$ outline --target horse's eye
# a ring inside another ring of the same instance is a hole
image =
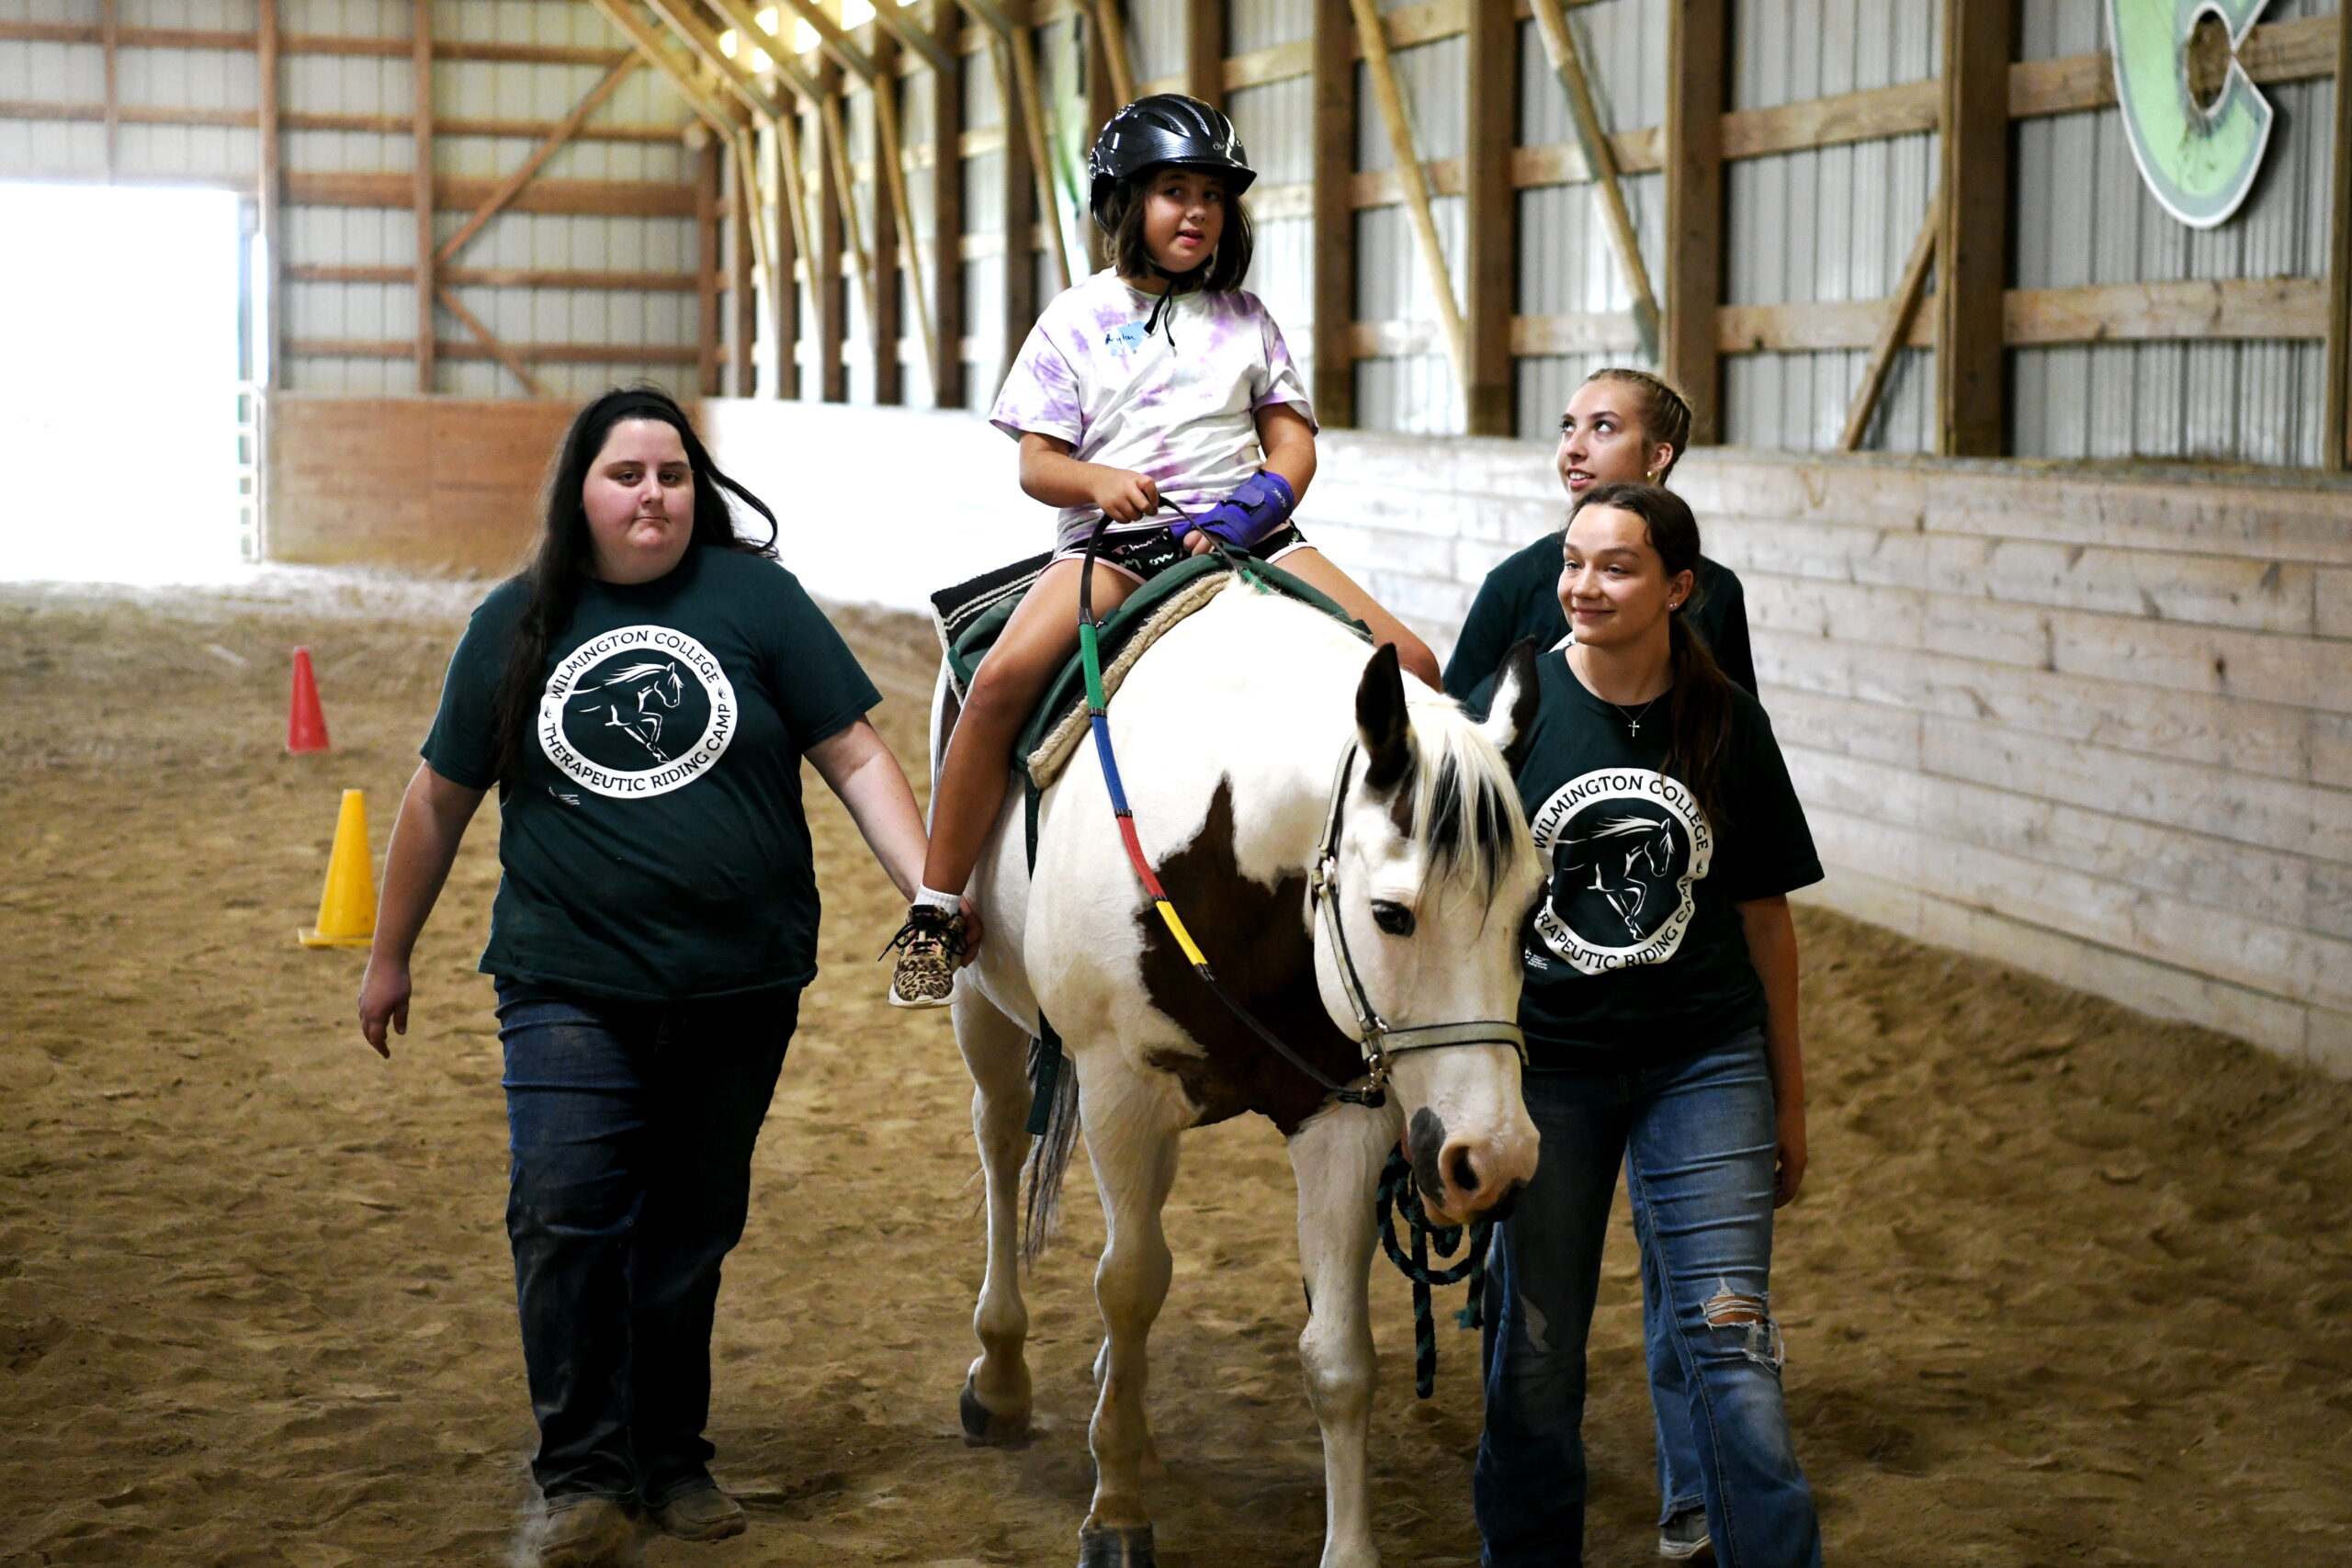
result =
[[[1371,906],[1375,923],[1384,933],[1399,938],[1411,937],[1416,928],[1416,919],[1412,910],[1403,905],[1389,901],[1374,900]]]

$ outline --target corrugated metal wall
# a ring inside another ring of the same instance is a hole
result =
[[[1431,333],[1428,351],[1360,357],[1354,366],[1358,423],[1364,429],[1425,434],[1459,432],[1464,421],[1461,392],[1442,337]],[[1357,317],[1362,321],[1435,324],[1440,319],[1437,294],[1417,246],[1408,207],[1400,204],[1361,209],[1355,223]],[[1393,51],[1392,60],[1417,153],[1424,164],[1462,157],[1466,142],[1466,42],[1457,35]],[[1374,100],[1368,65],[1358,65],[1357,168],[1370,173],[1396,167],[1390,139]],[[1463,299],[1466,281],[1464,251],[1464,197],[1431,194],[1431,214],[1457,302]],[[1403,8],[1397,0],[1384,0],[1383,13]]]
[[[1519,193],[1518,312],[1526,316],[1630,312],[1633,298],[1590,184],[1525,188]],[[1666,112],[1665,46],[1668,0],[1602,0],[1567,13],[1587,64],[1602,123],[1613,134],[1658,126]],[[1624,351],[1521,356],[1516,363],[1516,432],[1525,439],[1548,439],[1572,390],[1596,368],[1638,357]],[[1532,147],[1571,143],[1576,136],[1566,94],[1550,64],[1535,22],[1521,24],[1519,145]],[[1653,282],[1663,275],[1663,176],[1650,173],[1626,175],[1620,181]]]
[[[1252,207],[1255,250],[1248,288],[1258,295],[1283,333],[1289,349],[1312,391],[1317,385],[1314,357],[1313,225],[1305,197],[1312,177],[1312,79],[1300,76],[1232,91],[1226,107],[1258,174]],[[1313,29],[1312,0],[1250,0],[1229,6],[1228,51],[1238,56],[1311,39]]]
[[[2028,121],[2018,129],[2016,287],[2032,288],[2196,278],[2323,277],[2326,275],[2335,82],[2323,79],[2261,86],[2278,112],[2262,172],[2244,208],[2221,228],[2197,231],[2172,219],[2145,188],[2126,141],[2120,110],[2115,107]],[[2318,462],[2324,397],[2323,346],[2315,341],[2159,342],[2035,346],[2014,350],[2011,441],[2018,455],[2065,457],[2160,457],[2306,466]],[[2105,0],[2022,0],[2019,55],[2026,60],[2084,53],[2107,48]],[[2327,0],[2272,0],[2260,20],[2274,23],[2337,13]]]
[[[414,342],[416,312],[412,283],[305,274],[413,266],[416,228],[410,209],[300,199],[308,175],[413,175],[412,137],[376,130],[288,129],[284,133],[282,338],[292,351],[278,369],[290,390],[402,392],[415,389],[413,358],[393,356]],[[449,264],[457,268],[679,274],[681,287],[617,288],[458,285],[456,296],[510,346],[606,344],[671,355],[671,363],[542,363],[534,369],[556,396],[579,396],[642,374],[690,390],[697,320],[691,276],[696,245],[692,218],[504,212],[493,219]],[[639,71],[590,118],[590,126],[648,128],[662,140],[574,140],[548,163],[543,179],[690,183],[694,162],[671,133],[686,120],[685,107],[654,71]],[[554,122],[605,74],[604,65],[443,59],[434,68],[435,115],[451,120]],[[118,102],[131,110],[258,113],[259,86],[254,51],[124,46],[119,52]],[[260,136],[254,126],[123,123],[118,130],[112,175],[119,182],[203,180],[254,190]],[[281,108],[286,115],[412,117],[413,70],[406,57],[288,52],[281,59]],[[432,14],[437,40],[619,50],[623,41],[592,8],[571,0],[438,0]],[[99,43],[0,40],[0,99],[97,108],[104,100],[104,51]],[[0,120],[0,176],[107,180],[106,127],[93,120]],[[281,0],[283,34],[406,41],[413,18],[407,0]],[[119,27],[253,32],[258,20],[254,0],[120,0]],[[437,135],[435,170],[443,179],[494,180],[521,164],[539,136]],[[521,396],[516,378],[488,358],[441,358],[435,389],[471,396]],[[99,0],[17,0],[0,8],[0,18],[96,28],[103,18]],[[446,310],[439,313],[438,340],[475,354],[468,331]],[[453,233],[467,213],[443,209],[435,218],[439,235]]]
[[[1877,299],[1894,293],[1937,184],[1938,136],[1929,131],[1876,141],[1782,153],[1730,163],[1725,171],[1728,232],[1725,263],[1727,304],[1774,304]],[[1940,8],[1935,0],[1743,0],[1734,6],[1733,108],[1754,109],[1935,77],[1940,71]],[[1752,353],[1730,356],[1724,364],[1723,427],[1734,444],[1797,450],[1835,448],[1868,356],[1863,350]],[[1889,450],[1923,451],[1932,444],[1933,372],[1928,350],[1900,351],[1882,399],[1871,444]]]

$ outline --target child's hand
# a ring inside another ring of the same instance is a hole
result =
[[[1196,557],[1207,553],[1215,547],[1217,541],[1204,531],[1195,527],[1184,535],[1181,541],[1188,555]]]
[[[1144,474],[1098,466],[1090,479],[1092,503],[1119,525],[1133,524],[1158,511],[1160,498],[1155,481]]]

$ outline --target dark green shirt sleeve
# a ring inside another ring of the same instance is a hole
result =
[[[1724,824],[1722,861],[1712,874],[1732,901],[1744,902],[1778,897],[1823,880],[1824,873],[1804,813],[1765,712],[1751,697],[1740,693],[1734,698],[1741,728],[1723,783],[1729,799],[1729,821]]]
[[[503,591],[476,609],[449,662],[436,715],[420,752],[435,773],[468,789],[487,790],[497,783],[494,706],[514,618]]]
[[[839,633],[788,570],[777,568],[782,585],[774,591],[776,608],[772,621],[767,654],[776,705],[795,747],[803,753],[853,724],[882,701],[879,694]]]
[[[1442,682],[1445,692],[1458,700],[1465,699],[1496,671],[1511,640],[1510,633],[1515,620],[1513,595],[1503,579],[1503,569],[1499,567],[1486,576],[1466,615],[1463,627],[1443,671]]]
[[[1695,623],[1719,666],[1731,680],[1753,696],[1758,689],[1741,581],[1731,569],[1702,557],[1707,574],[1705,595],[1697,609]]]

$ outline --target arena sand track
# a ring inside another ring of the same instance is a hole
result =
[[[415,1022],[388,1066],[365,1051],[350,1021],[359,956],[295,948],[318,894],[339,786],[367,787],[379,851],[473,586],[278,572],[241,590],[137,594],[0,589],[0,1564],[364,1564],[499,1561],[515,1532],[528,1434],[502,1229],[503,1130],[489,983],[472,971],[495,876],[492,824],[474,833],[419,957]],[[2352,1561],[2351,1093],[2234,1045],[1817,913],[1804,916],[1815,1174],[1783,1224],[1776,1301],[1791,1341],[1790,1404],[1836,1562],[1890,1564],[2317,1563]],[[1069,1563],[1090,1476],[1083,1441],[1095,1321],[1086,1285],[1101,1224],[1080,1172],[1064,1241],[1033,1280],[1040,1439],[1021,1452],[967,1450],[954,1420],[978,1258],[964,1084],[944,1021],[887,1010],[873,954],[896,919],[888,890],[829,795],[811,787],[828,914],[823,960],[759,1156],[754,1216],[723,1295],[714,1428],[719,1474],[750,1506],[751,1533],[716,1549],[653,1542],[650,1563]],[[1278,1138],[1254,1120],[1194,1134],[1171,1209],[1177,1282],[1156,1337],[1152,1407],[1170,1472],[1153,1494],[1169,1568],[1309,1564],[1319,1544],[1319,1450],[1298,1380],[1291,1183]],[[1446,1330],[1438,1399],[1411,1399],[1406,1288],[1381,1264],[1374,1280],[1385,1378],[1374,1443],[1379,1537],[1395,1564],[1474,1562],[1466,1477],[1478,1421],[1473,1337]],[[1590,1562],[1655,1562],[1632,1253],[1620,1225],[1595,1335]],[[914,755],[931,665],[926,631],[906,618],[843,614],[889,701],[877,716],[903,757]],[[280,755],[288,649],[314,648],[337,751],[322,759]]]

